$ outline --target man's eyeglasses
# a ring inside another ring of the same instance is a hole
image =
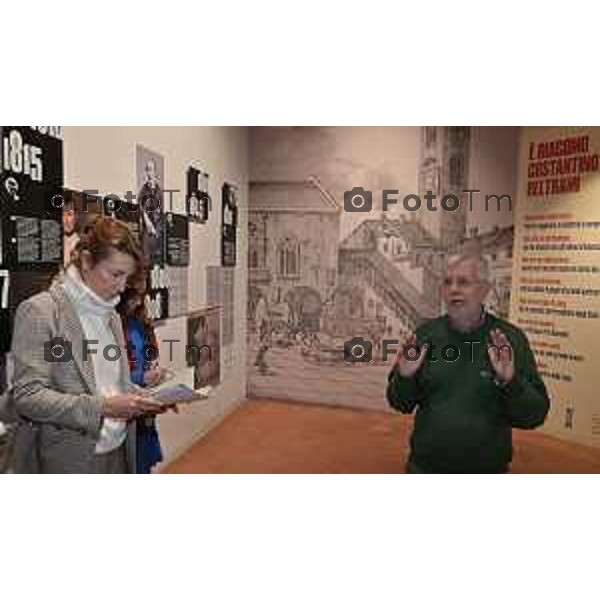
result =
[[[455,279],[451,278],[445,278],[443,281],[443,285],[446,287],[451,287],[453,283],[459,288],[465,288],[482,283],[482,281],[478,280],[469,280],[465,278],[460,277]]]

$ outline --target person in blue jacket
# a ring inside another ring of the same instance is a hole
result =
[[[158,348],[152,320],[148,313],[145,302],[146,292],[146,278],[142,276],[134,282],[132,282],[122,295],[117,311],[120,314],[127,343],[131,380],[134,384],[144,387],[155,385],[160,381],[161,375],[158,360]],[[163,460],[163,456],[155,417],[144,417],[137,420],[136,425],[136,474],[149,474],[154,466]]]

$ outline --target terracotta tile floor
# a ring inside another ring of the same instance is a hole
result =
[[[403,471],[412,419],[403,415],[269,400],[249,400],[183,455],[165,469],[165,473],[399,473]],[[535,431],[514,431],[515,452],[512,473],[600,473],[600,450],[555,439]]]

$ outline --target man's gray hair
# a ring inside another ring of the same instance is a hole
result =
[[[458,254],[452,254],[447,257],[445,263],[445,267],[446,271],[450,267],[465,261],[473,261],[478,264],[479,280],[484,283],[491,283],[490,268],[488,257],[480,253],[460,253]]]

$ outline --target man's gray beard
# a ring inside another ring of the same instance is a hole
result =
[[[450,313],[448,314],[452,327],[459,332],[465,333],[477,329],[484,322],[484,315],[485,311],[482,305],[477,316],[465,316],[453,317]]]

